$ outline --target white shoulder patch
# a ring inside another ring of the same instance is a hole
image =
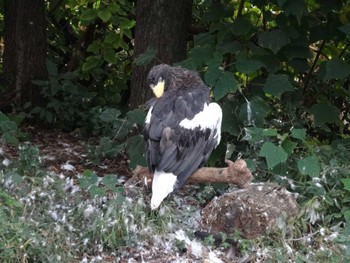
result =
[[[151,117],[153,108],[153,106],[151,106],[145,119],[145,124],[149,124],[150,122]]]
[[[192,120],[187,119],[187,118],[181,121],[179,125],[184,128],[189,129],[194,129],[198,127],[204,130],[208,128],[212,130],[216,129],[217,133],[215,138],[218,140],[218,144],[219,144],[221,137],[221,132],[222,112],[221,107],[216,103],[212,103],[208,104],[205,104],[203,109],[204,110],[196,114]]]

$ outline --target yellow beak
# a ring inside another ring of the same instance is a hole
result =
[[[157,83],[158,84],[152,87],[151,85],[151,87],[153,92],[157,98],[159,98],[163,95],[164,91],[165,81],[161,81]]]

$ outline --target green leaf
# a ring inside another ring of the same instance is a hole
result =
[[[281,145],[284,150],[289,154],[287,155],[291,155],[292,154],[294,150],[297,145],[297,143],[293,142],[288,139],[285,139],[282,143]]]
[[[222,125],[221,130],[222,128],[222,132],[226,132],[230,133],[230,134],[238,137],[241,132],[240,123],[235,113],[235,105],[233,101],[224,100],[222,106],[221,104],[223,114]]]
[[[61,73],[61,77],[66,80],[70,80],[75,79],[78,77],[76,73],[74,72],[66,72],[62,74]]]
[[[283,48],[283,53],[286,57],[288,60],[292,60],[294,58],[302,58],[307,59],[312,57],[312,55],[308,46],[307,45],[303,46],[295,45],[288,45]]]
[[[91,196],[95,197],[93,196],[99,196],[101,197],[106,195],[106,190],[99,187],[95,185],[91,185],[90,189],[89,187],[89,194],[90,192]]]
[[[96,41],[94,41],[88,46],[87,51],[94,53],[96,55],[98,55],[99,54],[101,49],[102,49],[102,46],[100,42],[95,40]]]
[[[298,139],[302,141],[305,141],[306,139],[306,129],[293,129],[291,132],[291,136],[296,139]]]
[[[270,74],[274,73],[281,68],[282,63],[281,62],[275,55],[271,54],[265,54],[267,55],[255,56],[255,57],[263,63],[265,68]]]
[[[213,3],[210,7],[206,13],[204,13],[203,18],[202,18],[204,22],[219,20],[219,19],[223,19],[225,15],[225,6],[221,3]]]
[[[209,66],[207,70],[204,75],[204,79],[206,84],[209,86],[213,87],[216,83],[222,72],[223,71],[216,66]]]
[[[294,89],[293,85],[289,82],[288,75],[282,74],[276,74],[274,75],[269,75],[269,76],[264,87],[264,91],[268,94],[270,94],[279,98],[280,98],[283,93],[287,91],[293,91]]]
[[[339,79],[341,80],[346,78],[349,76],[350,72],[350,65],[342,60],[338,58],[334,58],[326,63],[326,73],[324,77],[324,80]]]
[[[259,44],[263,47],[271,50],[276,54],[279,50],[290,42],[289,38],[285,35],[283,31],[279,30],[274,30],[272,31],[259,33],[258,38]]]
[[[109,2],[107,6],[108,10],[112,13],[118,12],[117,11],[120,9],[119,4],[118,6],[116,2]]]
[[[229,159],[231,158],[233,153],[236,149],[236,148],[235,144],[229,143],[226,146],[225,159]]]
[[[324,101],[321,102],[312,106],[310,110],[310,113],[314,115],[314,119],[315,123],[316,126],[320,126],[326,123],[332,123],[338,120],[339,118],[340,110],[332,104]]]
[[[288,155],[284,149],[280,146],[276,146],[271,142],[265,142],[262,146],[260,152],[259,151],[259,156],[267,158],[266,159],[268,168],[271,169],[275,167],[277,165],[287,160]]]
[[[345,178],[341,179],[342,184],[343,182],[344,188],[344,189],[348,191],[349,193],[350,191],[350,178]]]
[[[320,174],[321,169],[320,164],[316,157],[314,156],[307,156],[307,157],[297,162],[297,166],[300,173],[304,175],[310,175],[308,176],[318,177]]]
[[[252,27],[249,21],[243,17],[239,17],[235,19],[231,27],[232,34],[236,36],[243,36],[247,35],[252,28]]]
[[[222,98],[228,94],[228,93],[233,92],[237,89],[237,83],[233,73],[226,71],[222,71],[222,72],[216,83],[214,87],[214,96],[216,100],[218,100]]]
[[[150,63],[155,57],[157,52],[157,50],[151,47],[152,48],[148,48],[146,52],[137,56],[134,60],[134,63],[137,65],[146,65]]]
[[[243,122],[245,126],[255,126],[255,125],[259,127],[264,125],[265,119],[265,118],[270,112],[271,111],[267,102],[260,97],[256,96],[250,99],[252,100],[245,103],[243,103],[239,109],[239,119]]]
[[[113,31],[113,32],[107,34],[107,36],[106,36],[104,41],[107,43],[113,44],[114,43],[117,41],[118,41],[119,37],[117,33]]]
[[[48,59],[46,59],[46,67],[49,75],[54,77],[58,75],[58,72],[57,65],[50,60]]]
[[[346,34],[346,35],[350,36],[350,23],[348,23],[344,25],[340,27],[339,26],[339,30],[340,30]]]
[[[117,61],[117,57],[115,52],[113,48],[106,48],[103,53],[103,57],[108,63],[115,64]]]
[[[118,184],[118,179],[116,175],[111,174],[104,176],[102,179],[102,183],[107,187],[112,190],[116,187],[116,184]]]
[[[278,135],[277,130],[271,128],[267,129],[255,127],[250,127],[248,128],[244,128],[245,132],[245,136],[244,136],[243,140],[250,141],[248,142],[254,143],[258,142],[267,137],[274,137]]]
[[[142,110],[138,109],[134,109],[134,110],[128,112],[127,115],[128,119],[134,124],[136,124],[142,126],[144,123],[146,115]]]
[[[111,12],[107,9],[103,9],[99,11],[98,12],[97,14],[100,19],[104,22],[108,22],[110,20],[111,16]]]
[[[15,173],[11,175],[11,179],[14,183],[19,184],[25,179],[20,175],[16,173]]]
[[[281,6],[287,16],[291,15],[291,14],[296,16],[297,19],[299,24],[300,24],[302,15],[307,12],[307,7],[305,1],[306,0],[294,0],[292,1],[278,0],[279,5]]]
[[[346,210],[348,211],[344,211],[343,213],[345,220],[348,226],[349,223],[350,225],[350,210]]]
[[[105,122],[112,122],[116,120],[119,115],[120,117],[121,112],[118,109],[114,108],[106,108],[100,115],[100,119]]]
[[[126,147],[127,153],[130,159],[129,167],[133,169],[137,166],[135,165],[147,166],[147,164],[146,160],[144,156],[144,141],[143,137],[139,135],[134,135],[136,136],[129,137],[127,140]]]
[[[85,170],[83,173],[83,177],[81,178],[79,178],[79,184],[83,189],[87,189],[92,185],[96,184],[98,180],[98,176],[93,172],[89,170]]]
[[[96,11],[93,9],[89,9],[85,10],[82,14],[81,13],[80,20],[86,21],[90,21],[94,20],[97,16]]]
[[[99,57],[93,56],[91,56],[87,58],[82,67],[82,71],[86,71],[85,72],[89,71],[94,68],[97,67],[97,66],[100,62],[101,61]]]
[[[264,64],[259,60],[252,59],[250,60],[245,60],[237,61],[235,65],[237,70],[238,71],[242,73],[247,74],[253,73],[260,69]]]
[[[207,45],[205,46],[200,46],[196,47],[191,50],[191,58],[193,62],[194,62],[196,66],[202,66],[207,61],[211,59],[214,51],[212,46]]]
[[[220,53],[221,54],[225,54],[227,53],[234,54],[238,52],[243,50],[244,49],[243,45],[240,42],[236,41],[228,40],[220,44],[216,45],[216,51]]]

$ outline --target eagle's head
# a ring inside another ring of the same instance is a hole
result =
[[[159,64],[161,65],[154,66],[150,71],[147,78],[147,82],[150,87],[157,98],[160,98],[163,94],[169,87],[171,79],[172,72],[172,68],[168,65],[164,64]]]

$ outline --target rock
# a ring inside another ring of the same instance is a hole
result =
[[[276,184],[270,183],[259,183],[257,184],[251,184],[247,189],[240,189],[230,193],[225,194],[212,200],[202,211],[202,217],[200,225],[200,231],[216,234],[222,232],[230,235],[235,231],[239,231],[244,239],[253,239],[263,234],[269,229],[276,225],[278,219],[282,217],[286,219],[298,215],[299,211],[299,206],[291,193],[285,189]]]

